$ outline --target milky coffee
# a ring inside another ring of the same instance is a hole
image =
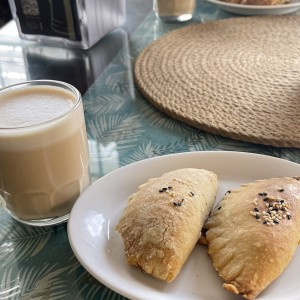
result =
[[[76,199],[89,182],[88,167],[89,159],[85,125],[82,104],[80,97],[69,90],[62,88],[59,83],[58,86],[48,85],[41,85],[23,86],[15,90],[0,90],[0,188],[0,192],[5,200],[7,209],[20,219],[31,220],[63,216],[69,213]]]

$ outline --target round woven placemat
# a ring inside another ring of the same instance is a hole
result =
[[[203,24],[194,24],[171,32],[163,36],[144,49],[135,62],[134,74],[137,85],[144,96],[156,107],[170,116],[200,129],[235,139],[268,145],[300,148],[300,16],[271,16],[238,18],[213,21]]]

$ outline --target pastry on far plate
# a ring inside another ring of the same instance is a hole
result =
[[[255,299],[259,293],[281,274],[293,258],[300,239],[300,182],[299,177],[287,177],[262,180],[243,185],[238,189],[228,192],[213,211],[204,227],[209,254],[215,268],[224,282],[223,287],[230,292],[243,295],[246,299]]]
[[[142,271],[162,280],[169,282],[173,281],[178,274],[191,253],[201,234],[201,229],[209,214],[215,202],[215,198],[217,193],[217,176],[213,173],[203,169],[186,168],[172,171],[164,174],[160,177],[150,179],[138,188],[137,192],[130,197],[127,205],[116,228],[121,235],[124,243],[127,260],[130,265],[134,265],[140,267]]]
[[[250,5],[279,5],[286,4],[290,2],[289,0],[221,0],[221,1],[229,3],[237,4]]]

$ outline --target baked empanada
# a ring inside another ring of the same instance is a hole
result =
[[[291,260],[296,250],[300,237],[300,180],[296,178],[273,178],[244,185],[240,188],[227,193],[213,211],[204,227],[206,231],[206,238],[208,245],[208,252],[215,268],[224,281],[223,287],[227,290],[236,294],[241,294],[248,299],[253,299],[275,279],[280,275]]]
[[[172,171],[164,174],[158,178],[152,178],[138,188],[137,192],[132,195],[116,228],[122,236],[128,263],[132,265],[138,266],[145,272],[159,279],[169,282],[173,281],[180,271],[194,247],[201,234],[201,229],[209,214],[214,204],[217,191],[217,176],[213,173],[209,171],[201,169],[185,168]]]

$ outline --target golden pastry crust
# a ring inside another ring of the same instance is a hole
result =
[[[206,231],[206,238],[208,245],[208,252],[215,268],[224,281],[223,287],[227,290],[236,294],[241,294],[248,299],[255,299],[257,295],[282,273],[293,257],[300,239],[300,183],[299,178],[273,178],[244,185],[238,189],[226,194],[210,216],[204,227]]]
[[[137,192],[132,195],[116,228],[122,236],[128,263],[132,265],[138,266],[145,272],[159,279],[169,282],[173,281],[178,274],[194,247],[201,234],[201,229],[209,214],[214,204],[217,191],[217,176],[213,173],[209,171],[201,169],[186,168],[172,171],[164,174],[158,178],[152,178],[138,188]]]

